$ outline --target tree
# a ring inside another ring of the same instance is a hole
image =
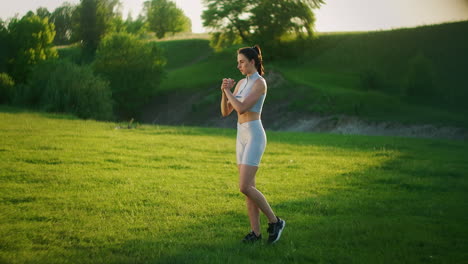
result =
[[[14,95],[14,81],[7,73],[1,72],[0,73],[0,103],[9,103],[11,102]]]
[[[313,30],[313,26],[315,19],[312,9],[317,8],[324,3],[324,0],[220,0],[204,0],[207,9],[203,12],[202,17],[204,26],[212,30],[213,36],[212,45],[216,48],[220,48],[238,41],[246,43],[256,42],[262,44],[266,42],[279,42],[282,37],[287,34],[294,34],[298,37],[311,37]]]
[[[262,1],[252,9],[251,27],[251,31],[255,32],[254,36],[278,42],[282,36],[288,33],[294,33],[298,36],[302,36],[305,35],[309,37],[312,36],[312,27],[315,19],[311,9],[305,1],[268,0],[270,1]]]
[[[119,0],[81,0],[81,2],[76,9],[73,16],[75,39],[82,41],[85,50],[93,55],[97,48],[102,37],[111,31],[113,19],[118,15],[117,10],[116,10],[119,4]]]
[[[140,15],[134,21],[130,13],[124,23],[126,28],[126,32],[140,36],[143,36],[148,30],[148,24],[145,20],[145,16]]]
[[[156,33],[157,38],[163,38],[166,33],[187,32],[191,32],[191,22],[189,18],[185,16],[182,10],[177,7],[175,3],[169,0],[152,0],[144,2],[144,8],[149,26],[150,30]]]
[[[36,15],[40,17],[41,19],[46,18],[50,18],[51,14],[48,10],[47,8],[43,7],[38,7],[36,11]]]
[[[138,39],[136,36],[125,32],[108,34],[102,41],[99,46],[93,66],[96,72],[109,80],[111,86],[113,97],[116,103],[116,112],[119,116],[130,117],[138,115],[139,108],[146,103],[156,93],[163,76],[163,66],[165,62],[162,58],[160,51],[154,42],[148,43]]]
[[[17,19],[15,18],[10,21],[8,28],[10,43],[10,56],[8,59],[8,65],[10,72],[16,83],[21,83],[25,82],[32,66],[40,62],[51,58],[55,58],[58,56],[56,51],[52,44],[55,34],[55,25],[49,22],[47,17],[42,19],[36,15],[28,14],[21,19]]]
[[[7,70],[7,63],[10,52],[10,40],[7,28],[6,27],[4,22],[0,19],[0,72],[6,72]]]
[[[72,36],[72,20],[73,12],[77,8],[66,1],[63,5],[55,9],[51,15],[50,21],[54,23],[56,32],[54,43],[57,44],[69,44]]]

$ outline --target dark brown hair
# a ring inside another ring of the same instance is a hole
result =
[[[254,60],[255,60],[255,66],[259,74],[262,76],[264,75],[264,71],[262,55],[259,45],[256,45],[252,47],[247,47],[241,48],[238,50],[238,54],[243,54],[249,61]]]

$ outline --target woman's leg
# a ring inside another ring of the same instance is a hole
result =
[[[251,166],[243,164],[239,164],[240,186],[240,191],[249,199],[247,203],[248,208],[249,212],[249,219],[250,217],[251,208],[254,213],[254,209],[252,207],[249,207],[249,200],[267,216],[269,223],[273,223],[277,222],[277,219],[266,199],[260,191],[256,189],[255,184],[255,175],[258,169],[258,166]],[[254,223],[260,222],[255,219],[251,219],[251,225],[253,220],[257,222]],[[255,214],[252,215],[255,217]]]
[[[260,226],[260,210],[253,200],[251,200],[247,195],[246,198],[246,203],[252,232],[253,230],[257,236],[261,233]],[[251,185],[255,187],[255,176],[250,183]],[[240,172],[240,166],[242,165],[238,165],[239,174]]]

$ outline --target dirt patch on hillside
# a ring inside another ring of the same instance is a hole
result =
[[[393,136],[431,138],[438,138],[464,140],[468,139],[468,132],[466,129],[444,126],[437,126],[429,124],[419,125],[407,125],[395,122],[373,122],[367,121],[354,117],[339,115],[341,116],[321,116],[311,117],[294,121],[286,127],[277,129],[283,131],[319,132],[325,132],[337,134],[348,134],[371,135]]]

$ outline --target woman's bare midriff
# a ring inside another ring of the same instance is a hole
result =
[[[251,121],[258,120],[260,119],[260,113],[254,112],[246,112],[246,113],[239,115],[238,113],[238,123],[242,124],[243,123]]]

